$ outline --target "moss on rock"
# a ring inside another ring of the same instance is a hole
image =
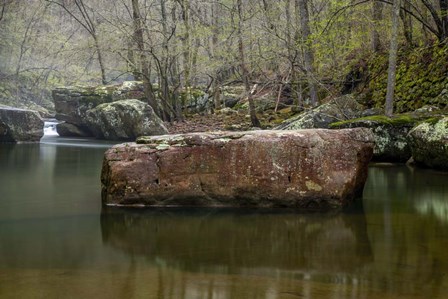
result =
[[[421,165],[437,169],[448,170],[448,117],[444,117],[437,120],[433,119],[423,122],[412,130],[409,134],[409,141],[411,148],[413,157],[415,162]]]
[[[446,62],[448,59],[448,45],[435,45],[432,47],[405,49],[401,50],[399,54],[399,59],[397,67],[394,108],[397,113],[410,112],[426,105],[435,105],[441,108],[448,107],[448,66]],[[375,55],[371,58],[368,65],[369,79],[367,84],[368,90],[366,94],[366,103],[368,106],[383,107],[386,94],[387,80],[387,65],[388,56],[384,53]]]

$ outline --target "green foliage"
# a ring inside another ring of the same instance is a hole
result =
[[[443,108],[448,104],[438,96],[448,83],[448,66],[446,62],[448,61],[448,46],[435,45],[431,47],[418,48],[410,50],[401,50],[399,54],[399,60],[397,70],[394,110],[397,113],[401,113],[414,110],[420,108],[425,105],[435,105]],[[367,97],[369,106],[379,107],[383,107],[386,94],[387,82],[387,71],[388,59],[387,54],[374,55],[370,60],[368,66],[369,72],[369,77]]]

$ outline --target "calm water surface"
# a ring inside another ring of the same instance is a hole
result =
[[[110,144],[87,140],[46,137],[41,144],[0,145],[0,298],[205,298],[209,299],[230,298],[448,298],[448,174],[399,166],[371,166],[363,199],[343,212],[306,214],[285,211],[211,210],[207,209],[141,210],[101,209],[99,177],[103,154]]]

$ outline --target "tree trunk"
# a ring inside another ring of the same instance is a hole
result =
[[[182,18],[184,25],[184,34],[181,39],[183,46],[183,55],[184,77],[184,86],[188,95],[189,95],[189,92],[191,84],[190,78],[191,76],[191,65],[190,52],[191,48],[190,33],[190,22],[189,11],[190,9],[189,4],[189,0],[180,0],[181,6],[181,10]]]
[[[448,37],[448,0],[439,0],[440,8],[441,12],[442,30],[442,41],[446,42]]]
[[[383,12],[382,14],[383,7],[383,3],[378,0],[373,0],[372,9],[372,17],[374,24],[373,23],[372,40],[372,50],[375,52],[379,52],[381,49],[381,42],[378,30],[377,29],[377,25],[382,21],[383,17]]]
[[[211,58],[215,61],[220,59],[217,54],[218,50],[217,51],[218,46],[219,32],[220,25],[218,21],[220,16],[218,15],[219,9],[219,4],[216,2],[211,5],[211,17],[212,31],[210,52],[211,54]],[[220,67],[215,67],[214,75],[212,87],[212,91],[214,106],[215,109],[220,109],[222,106],[221,89],[220,91],[221,79]]]
[[[402,20],[403,23],[404,35],[407,42],[408,46],[413,47],[413,33],[412,20],[412,16],[406,11],[410,11],[411,7],[411,5],[410,0],[402,0],[403,2],[403,9],[400,10],[400,16]]]
[[[244,44],[242,33],[243,33],[243,13],[242,0],[237,0],[238,24],[237,28],[238,42],[238,49],[240,61],[240,65],[242,72],[242,78],[245,86],[245,90],[247,94],[248,98],[249,106],[249,110],[251,122],[254,127],[262,127],[256,115],[255,108],[254,100],[253,99],[253,95],[251,91],[249,79],[249,71],[245,61]]]
[[[133,17],[134,35],[134,39],[137,45],[140,55],[141,70],[144,87],[144,93],[149,105],[153,108],[154,112],[160,117],[161,115],[159,111],[157,103],[154,94],[153,87],[150,81],[150,70],[147,57],[145,50],[144,40],[143,35],[143,26],[139,7],[138,0],[132,0]]]
[[[107,83],[105,72],[104,64],[102,55],[102,51],[100,47],[96,33],[95,32],[92,34],[92,38],[93,37],[96,50],[101,73],[102,83],[104,85],[108,84]]]
[[[303,47],[304,51],[304,59],[305,69],[308,81],[309,87],[310,103],[312,107],[316,107],[318,104],[318,99],[316,82],[314,78],[314,55],[312,47],[311,33],[309,21],[308,0],[297,0],[299,9],[301,26],[304,43]]]
[[[396,76],[397,56],[398,52],[398,37],[400,6],[400,0],[394,0],[393,4],[392,17],[391,37],[389,59],[388,78],[387,87],[387,91],[385,103],[385,112],[386,116],[392,116],[393,112],[394,92],[395,88]]]

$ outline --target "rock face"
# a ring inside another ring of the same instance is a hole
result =
[[[102,172],[102,193],[103,203],[108,205],[183,206],[288,207],[312,209],[343,206],[362,194],[364,184],[367,177],[367,167],[373,153],[373,137],[369,129],[350,129],[344,130],[253,131],[247,132],[196,133],[138,138],[136,143],[128,143],[115,146],[106,152]]]
[[[160,135],[167,134],[168,131],[161,120],[157,116],[149,105],[137,99],[128,99],[99,105],[95,108],[87,111],[86,116],[89,126],[95,137],[110,140],[135,140],[137,137],[145,135]]]
[[[415,162],[424,166],[444,170],[448,170],[448,117],[444,117],[439,120],[428,121],[421,124],[414,128],[409,134],[409,141],[411,148],[413,157]]]
[[[68,137],[91,137],[92,135],[91,131],[90,130],[88,131],[80,129],[80,128],[75,125],[68,123],[60,123],[56,125],[56,130],[59,135],[59,136]]]
[[[373,160],[380,162],[407,162],[411,157],[411,150],[408,144],[407,136],[410,130],[414,127],[416,120],[410,117],[403,116],[398,118],[393,119],[383,116],[372,116],[341,122],[333,123],[330,127],[335,129],[352,128],[357,128],[362,127],[371,129],[374,135],[375,141],[374,153]]]
[[[286,121],[276,128],[283,130],[291,130],[315,128],[328,128],[331,123],[356,118],[362,116],[364,108],[361,104],[360,105],[352,95],[345,95],[320,106],[298,115]]]
[[[39,142],[44,133],[43,128],[45,123],[36,111],[13,108],[4,108],[0,108],[0,142]]]
[[[131,98],[143,98],[143,87],[141,82],[133,81],[128,81],[120,85],[116,85],[95,87],[74,87],[60,88],[52,91],[52,95],[55,106],[57,121],[63,121],[68,125],[75,126],[77,130],[72,129],[68,130],[62,129],[60,136],[73,136],[77,131],[83,133],[78,136],[93,135],[86,120],[86,115],[87,111],[94,108],[100,104]],[[70,135],[64,135],[66,131]]]

